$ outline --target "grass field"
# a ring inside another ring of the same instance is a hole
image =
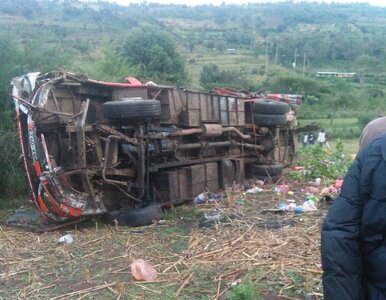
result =
[[[242,75],[246,75],[250,81],[257,85],[262,82],[265,78],[262,74],[264,73],[265,67],[263,60],[259,57],[252,55],[251,51],[244,49],[238,49],[234,52],[220,52],[202,48],[195,51],[193,53],[185,52],[184,55],[188,60],[187,67],[192,87],[196,88],[200,87],[199,80],[201,71],[203,66],[209,64],[217,64],[221,70],[234,71]]]
[[[338,118],[334,119],[331,123],[331,120],[326,118],[322,118],[320,119],[300,119],[299,122],[299,126],[305,126],[313,123],[317,124],[320,128],[325,128],[330,131],[335,130],[351,128],[359,128],[358,123],[358,119],[356,118]]]
[[[331,142],[337,139],[348,140],[358,140],[362,130],[361,126],[358,123],[358,118],[335,118],[332,123],[330,119],[325,118],[323,119],[299,119],[299,128],[311,124],[316,124],[320,128],[325,128],[328,134],[329,138]],[[351,148],[350,144],[354,144],[351,142],[348,143]],[[313,133],[317,136],[317,132]],[[353,151],[356,149],[352,149]]]
[[[354,138],[352,139],[344,139],[340,140],[343,142],[343,153],[348,157],[357,153],[359,146],[359,138]],[[332,150],[334,150],[336,146],[337,142],[337,140],[333,140],[335,139],[331,140],[330,141],[330,145]]]

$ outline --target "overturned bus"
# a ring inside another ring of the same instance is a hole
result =
[[[254,94],[221,88],[205,93],[151,83],[143,84],[134,78],[127,78],[127,83],[115,83],[92,80],[80,75],[67,72],[52,72],[45,74],[31,73],[12,79],[12,97],[15,104],[17,127],[31,199],[42,215],[59,222],[91,215],[105,214],[107,222],[117,221],[124,225],[143,225],[161,217],[160,205],[172,205],[193,197],[206,190],[214,192],[236,182],[242,183],[247,176],[263,179],[278,180],[284,167],[289,165],[295,160],[296,144],[293,124],[296,120],[289,104],[266,98],[261,93]]]

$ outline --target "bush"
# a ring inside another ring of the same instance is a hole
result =
[[[206,89],[211,89],[216,86],[220,85],[224,87],[234,87],[232,88],[249,87],[250,83],[239,71],[229,70],[220,70],[216,64],[208,64],[203,66],[200,76],[200,84]]]
[[[304,171],[293,172],[289,174],[290,178],[303,181],[307,181],[319,178],[323,178],[328,181],[332,181],[345,175],[351,162],[343,156],[343,143],[339,140],[336,147],[336,151],[331,152],[325,148],[323,148],[318,145],[303,147],[299,152],[299,165],[305,167]]]
[[[1,62],[0,75],[0,158],[0,207],[10,207],[9,203],[14,203],[14,198],[19,198],[26,195],[26,187],[25,174],[22,167],[22,161],[20,158],[20,147],[18,141],[15,123],[13,119],[14,115],[9,94],[10,90],[9,81],[17,74],[17,70],[20,66],[21,57],[17,47],[13,40],[9,37],[0,35],[0,58]]]
[[[380,116],[378,115],[374,112],[369,112],[371,113],[360,114],[362,115],[358,116],[358,125],[361,130],[371,121]]]
[[[123,58],[127,61],[129,65],[138,67],[142,79],[157,81],[164,83],[180,84],[186,81],[187,75],[185,71],[185,60],[177,50],[177,45],[170,34],[156,26],[144,25],[130,30],[124,43],[121,50]]]
[[[244,283],[246,284],[241,284],[236,286],[231,289],[229,299],[232,300],[257,300],[261,299],[261,297],[255,284],[251,283]]]
[[[317,97],[321,91],[323,84],[315,79],[298,75],[285,75],[283,76],[279,76],[271,82],[269,88],[273,91],[281,93],[291,93],[302,94],[306,96],[306,100],[308,95],[313,95]]]
[[[20,158],[20,148],[18,140],[14,121],[12,120],[10,111],[3,111],[1,114],[2,121],[0,125],[0,145],[2,146],[0,154],[0,167],[1,171],[0,176],[0,198],[5,200],[4,202],[12,201],[12,198],[17,198],[26,195],[26,185],[25,174],[22,165],[22,161]]]
[[[334,128],[330,131],[329,132],[329,136],[330,138],[339,139],[346,139],[357,138],[360,136],[362,129],[357,127],[350,127],[346,128]]]

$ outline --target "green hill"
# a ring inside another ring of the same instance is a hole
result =
[[[224,5],[218,6],[207,5],[192,7],[181,5],[137,4],[124,7],[105,2],[83,2],[74,0],[54,1],[3,0],[0,4],[0,32],[11,36],[28,55],[32,55],[33,60],[28,63],[29,69],[41,69],[46,70],[53,67],[62,67],[70,69],[89,69],[85,66],[101,58],[101,49],[106,46],[116,49],[120,47],[129,29],[144,23],[154,24],[171,33],[185,57],[195,61],[187,65],[191,77],[188,84],[198,86],[198,74],[202,65],[208,62],[221,63],[221,67],[233,70],[240,70],[254,80],[258,80],[265,70],[265,54],[267,49],[268,65],[276,64],[284,68],[292,69],[296,53],[297,71],[302,73],[305,60],[305,72],[310,75],[319,70],[347,71],[376,74],[384,72],[386,41],[383,37],[386,32],[386,9],[363,4],[334,4],[296,3],[288,2],[273,4]],[[235,49],[235,53],[227,53],[227,49]]]
[[[280,93],[297,93],[305,96],[305,102],[298,110],[301,125],[316,122],[327,128],[333,138],[357,138],[365,123],[373,118],[386,113],[386,38],[386,9],[365,4],[330,4],[281,2],[277,3],[234,5],[204,5],[192,7],[184,5],[163,5],[145,2],[124,7],[112,3],[71,0],[52,1],[46,0],[1,0],[0,6],[0,144],[3,148],[0,159],[3,172],[0,176],[0,189],[7,195],[17,195],[23,192],[23,177],[20,164],[9,96],[9,82],[12,77],[31,71],[49,71],[55,69],[62,69],[83,73],[98,80],[123,81],[126,76],[136,76],[143,81],[150,80],[174,85],[173,76],[162,76],[148,71],[147,66],[131,60],[130,66],[127,57],[131,49],[124,46],[128,36],[133,33],[132,29],[150,24],[170,36],[180,57],[186,70],[178,81],[185,86],[197,89],[207,89],[214,85],[230,86],[255,90],[263,89]],[[334,78],[317,78],[313,75],[319,71],[355,72],[356,76],[348,79]],[[201,76],[204,69],[213,72]]]

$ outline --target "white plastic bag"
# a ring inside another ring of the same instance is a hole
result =
[[[59,238],[57,241],[58,244],[72,244],[74,241],[74,236],[72,234],[68,234],[66,235],[65,235]]]

